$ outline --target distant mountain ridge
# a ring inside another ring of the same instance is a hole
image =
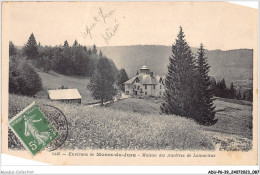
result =
[[[167,67],[169,63],[169,58],[171,54],[171,46],[155,45],[134,45],[132,46],[113,46],[99,47],[104,55],[113,60],[118,69],[124,68],[130,77],[134,76],[141,66],[146,65],[153,71],[155,75],[166,76],[167,72]],[[218,80],[225,78],[228,87],[232,81],[238,88],[247,89],[252,88],[253,78],[253,49],[237,49],[235,50],[229,50],[225,51],[219,50],[206,50],[206,55],[208,58],[208,62],[211,67],[209,74]],[[191,48],[193,53],[196,55],[198,48]]]

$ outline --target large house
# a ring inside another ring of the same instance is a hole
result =
[[[154,96],[159,97],[163,95],[164,89],[164,83],[162,78],[158,76],[154,76],[153,74],[148,67],[144,65],[140,70],[140,73],[127,81],[124,83],[125,87],[125,94],[128,95],[150,96]]]
[[[50,100],[57,101],[65,102],[70,103],[76,103],[81,104],[81,100],[82,98],[78,90],[76,89],[57,89],[55,90],[48,90],[48,96]]]

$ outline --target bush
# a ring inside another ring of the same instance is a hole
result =
[[[10,58],[9,80],[9,92],[12,93],[24,95],[32,96],[42,89],[42,83],[41,79],[38,74],[34,69],[32,65],[25,59],[18,60],[15,56],[14,58]]]

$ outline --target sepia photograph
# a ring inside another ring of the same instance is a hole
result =
[[[201,158],[201,165],[230,164],[244,164],[249,165],[258,163],[257,156],[257,86],[257,32],[258,10],[226,2],[190,2],[3,2],[2,7],[2,81],[2,110],[4,110],[2,117],[2,151],[8,154],[53,164],[81,165],[96,164],[135,165],[148,164],[172,165],[198,164]],[[156,162],[158,158],[166,160]],[[62,161],[56,157],[62,156]],[[240,158],[235,158],[238,153]],[[88,160],[93,160],[91,164]]]

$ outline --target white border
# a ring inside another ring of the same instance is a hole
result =
[[[35,174],[94,174],[153,174],[174,174],[208,174],[208,170],[259,170],[259,164],[254,166],[53,166],[34,161],[16,157],[4,154],[2,154],[1,157],[1,168],[0,166],[1,171],[12,171],[16,172],[20,170],[26,171],[27,170],[34,171]],[[225,1],[231,3],[245,6],[257,9],[259,9],[258,5],[259,5],[257,0],[251,1],[247,1],[244,0],[240,1]],[[1,65],[0,67],[0,76],[1,74]],[[260,114],[260,111],[257,113]],[[260,67],[258,64],[258,68]],[[204,1],[206,0],[199,0]],[[214,1],[220,1],[216,0]]]

